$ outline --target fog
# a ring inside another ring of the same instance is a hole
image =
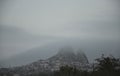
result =
[[[80,49],[85,52],[90,62],[93,62],[94,59],[101,56],[101,54],[110,55],[112,55],[116,57],[120,57],[120,8],[119,10],[120,5],[120,1],[118,0],[66,0],[0,0],[0,62],[1,64],[14,65],[19,65],[29,63],[36,60],[49,58],[58,52],[60,48],[67,46],[73,47],[76,51],[76,49]]]

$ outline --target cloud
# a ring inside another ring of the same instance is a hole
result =
[[[73,26],[74,25],[79,25],[83,27],[89,26],[94,27],[94,25],[98,27],[102,25],[103,26],[108,24],[109,26],[109,23],[113,22],[112,24],[116,22],[117,24],[119,21],[118,16],[120,16],[118,12],[120,12],[118,6],[115,4],[119,4],[117,2],[109,0],[90,0],[92,1],[86,0],[73,0],[75,1],[69,0],[65,0],[57,1],[59,0],[54,0],[48,1],[50,0],[45,1],[39,0],[33,1],[25,0],[27,1],[22,0],[18,1],[20,0],[14,1],[14,0],[11,2],[7,2],[8,5],[4,6],[3,8],[4,10],[2,16],[1,24],[7,25],[11,26],[11,25],[15,26],[20,27],[34,34],[40,35],[42,34],[51,35],[55,35],[55,36],[60,34],[61,36],[62,32],[60,31],[68,31],[65,29],[63,29],[70,25],[71,22]],[[90,29],[85,29],[88,30]],[[69,34],[68,32],[67,34]],[[84,30],[83,31],[84,33]],[[79,31],[78,32],[79,34]]]
[[[74,39],[78,38],[76,39],[81,39],[85,41],[88,40],[114,40],[112,41],[117,40],[116,41],[120,39],[120,33],[119,35],[120,29],[120,11],[119,6],[120,2],[117,0],[73,0],[24,0],[5,0],[7,1],[0,2],[1,4],[2,2],[0,9],[1,13],[0,14],[0,25],[7,25],[7,27],[5,26],[1,28],[0,26],[0,41],[2,42],[1,47],[2,48],[9,47],[2,51],[5,51],[4,56],[9,56],[14,54],[11,53],[16,53],[14,52],[20,53],[20,51],[25,51],[25,49],[21,49],[21,48],[25,48],[27,47],[28,49],[41,45],[45,45],[51,42],[70,39],[76,40]],[[9,51],[11,50],[13,51],[9,54],[8,51]],[[20,28],[22,29],[17,29]]]

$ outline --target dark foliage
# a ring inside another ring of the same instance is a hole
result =
[[[104,55],[102,55],[101,58],[96,59],[97,63],[97,66],[95,67],[94,74],[96,74],[96,76],[101,76],[99,75],[104,76],[120,76],[120,59],[115,58],[112,56],[108,57],[104,57]]]
[[[72,75],[76,76],[80,75],[80,71],[78,70],[74,67],[75,68],[67,66],[63,66],[59,68],[61,69],[59,71],[55,71],[54,74],[54,76],[74,76]]]
[[[12,71],[11,69],[5,68],[1,68],[0,71],[0,76],[120,76],[120,59],[115,58],[112,56],[108,57],[104,57],[102,54],[101,58],[96,59],[96,60],[97,61],[95,65],[94,63],[94,67],[91,68],[91,71],[85,71],[76,69],[76,67],[71,67],[66,65],[66,66],[59,67],[61,68],[57,71],[51,72],[35,72],[31,73],[29,72],[25,74],[24,73],[26,72],[20,71],[22,72],[15,70],[17,71]],[[19,73],[19,75],[14,75],[17,73]]]
[[[65,66],[61,67],[59,71],[54,72],[54,76],[120,76],[120,59],[115,58],[112,56],[108,57],[104,57],[102,54],[102,57],[95,60],[98,62],[96,64],[93,68],[93,70],[88,72],[89,71],[84,71],[76,69],[75,67],[71,67]]]

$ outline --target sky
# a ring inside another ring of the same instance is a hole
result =
[[[119,21],[120,13],[119,15],[120,10],[119,9],[119,5],[118,0],[112,1],[114,0],[100,0],[102,1],[96,0],[90,0],[92,1],[86,0],[74,0],[76,1],[70,0],[34,0],[16,0],[8,1],[10,0],[6,0],[1,3],[3,3],[2,6],[1,11],[2,9],[1,20],[2,18],[1,23],[3,25],[15,26],[20,27],[34,34],[41,35],[41,34],[43,35],[62,36],[71,36],[75,35],[79,36],[86,32],[86,34],[95,32],[96,30],[94,29],[99,29],[97,33],[101,32],[101,30],[105,31],[107,33],[108,30],[111,34],[114,31],[116,33],[118,29],[116,30],[119,26]],[[112,28],[114,29],[110,32],[111,29],[106,29],[108,28]],[[70,32],[71,32],[71,34],[67,34]],[[94,35],[96,35],[95,33]],[[115,25],[115,28],[114,27]],[[92,27],[94,28],[91,28]]]
[[[105,41],[103,40],[119,41],[120,39],[120,8],[119,10],[120,5],[120,1],[118,0],[0,0],[0,22],[1,30],[0,32],[1,42],[0,46],[2,54],[1,57],[3,58],[7,58],[13,55],[18,54],[32,48],[39,46],[43,46],[48,44],[52,42],[68,39],[76,39],[91,40],[100,40]]]

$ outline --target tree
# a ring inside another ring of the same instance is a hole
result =
[[[120,59],[118,59],[112,56],[106,57],[105,58],[103,54],[101,57],[101,58],[96,59],[97,63],[97,66],[95,67],[98,74],[100,74],[106,76],[114,76],[112,75],[116,76],[114,75],[119,76],[120,76]]]
[[[55,71],[54,74],[54,76],[79,76],[80,75],[80,71],[74,67],[72,67],[65,65],[67,66],[63,66],[59,68],[61,69],[59,71]]]

